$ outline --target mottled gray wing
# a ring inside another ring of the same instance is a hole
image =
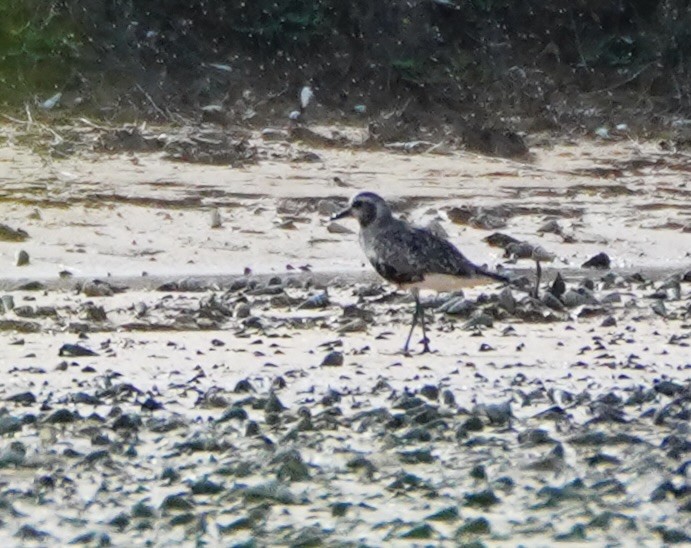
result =
[[[426,274],[446,274],[462,277],[485,276],[501,280],[506,280],[501,276],[488,272],[469,261],[457,248],[447,241],[438,237],[425,229],[413,228],[400,221],[362,240],[366,255],[379,274],[386,279],[398,284],[410,283],[421,281]]]

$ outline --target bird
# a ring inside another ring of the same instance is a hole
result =
[[[476,284],[484,278],[510,284],[509,278],[487,270],[471,262],[449,241],[424,228],[415,227],[403,220],[395,217],[386,201],[376,193],[365,191],[355,194],[344,209],[332,215],[331,221],[353,216],[360,225],[359,243],[367,258],[378,274],[387,281],[412,292],[415,302],[411,327],[402,351],[407,356],[412,334],[419,320],[423,334],[423,353],[430,352],[424,314],[419,295],[420,289],[429,289],[441,292],[451,292]]]

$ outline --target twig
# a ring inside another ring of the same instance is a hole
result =
[[[25,110],[27,117],[27,124],[30,125],[33,123],[33,119],[31,113],[28,103],[25,103]]]
[[[161,115],[164,119],[168,119],[166,113],[159,107],[148,93],[142,88],[140,84],[136,84],[137,89],[141,92],[153,107],[159,115]]]
[[[18,124],[28,124],[28,121],[15,118],[6,114],[1,114],[2,117],[10,121],[11,122]]]
[[[590,70],[584,56],[580,39],[579,35],[576,28],[575,20],[573,16],[573,11],[569,8],[569,13],[571,24],[575,39],[576,48],[581,59],[581,63],[586,70]]]
[[[626,85],[630,83],[637,78],[656,61],[653,61],[648,63],[638,70],[633,75],[622,81],[612,85],[608,87],[583,93],[583,95],[590,95],[609,92]]]
[[[84,117],[81,117],[77,120],[88,126],[94,129],[96,129],[104,131],[109,131],[111,128],[97,124],[91,121]]]

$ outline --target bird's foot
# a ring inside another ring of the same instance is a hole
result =
[[[432,352],[429,346],[429,339],[425,337],[420,341],[423,345],[423,349],[421,353],[422,354],[430,353]]]
[[[432,353],[433,352],[430,348],[429,343],[429,339],[424,338],[419,342],[423,344],[423,349],[420,354]],[[409,350],[408,346],[404,346],[401,352],[402,355],[406,357],[412,357],[413,354]]]

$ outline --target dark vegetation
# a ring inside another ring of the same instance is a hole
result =
[[[354,107],[363,104],[369,114],[406,106],[409,113],[433,113],[447,120],[472,115],[484,121],[515,116],[527,121],[531,129],[570,127],[587,119],[611,119],[616,112],[636,113],[635,120],[653,122],[667,115],[682,115],[691,109],[691,8],[688,0],[407,0],[251,0],[5,0],[0,3],[0,71],[6,107],[15,108],[63,91],[61,107],[86,109],[107,117],[161,117],[176,113],[190,115],[209,104],[220,105],[241,117],[249,104],[257,115],[282,117],[295,106],[298,90],[309,82],[324,113],[333,117],[355,116]]]

